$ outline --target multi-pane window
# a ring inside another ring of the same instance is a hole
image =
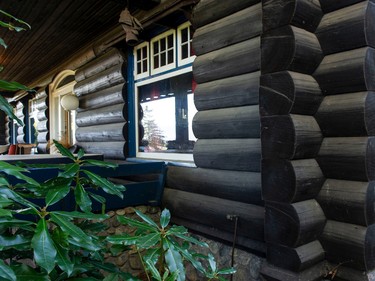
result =
[[[178,27],[178,40],[179,40],[178,44],[180,48],[179,51],[179,64],[191,63],[194,59],[195,58],[192,47],[192,29],[191,24],[188,22],[183,24]]]
[[[148,46],[148,42],[146,42],[136,47],[135,52],[135,59],[136,57],[135,66],[135,77],[139,78],[146,77],[149,75],[149,70],[148,61],[149,63],[148,57],[149,59],[148,52],[149,54]]]
[[[175,30],[170,30],[156,37],[151,40],[151,52],[152,64],[151,73],[154,74],[171,69],[175,67]]]

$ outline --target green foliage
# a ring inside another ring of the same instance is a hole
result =
[[[140,217],[141,221],[136,220],[122,216],[117,217],[119,222],[135,228],[136,230],[134,235],[127,234],[115,235],[105,238],[115,247],[120,245],[133,247],[137,252],[141,260],[148,281],[154,280],[161,281],[182,281],[186,280],[185,262],[189,262],[209,280],[226,280],[221,275],[234,274],[236,270],[234,268],[218,269],[214,258],[211,254],[204,256],[193,251],[191,246],[196,245],[200,247],[209,247],[206,243],[200,241],[189,235],[187,229],[182,226],[170,226],[170,220],[171,216],[169,210],[164,209],[161,214],[159,224],[155,222],[148,216],[135,209],[136,214]],[[208,263],[209,267],[204,265]]]

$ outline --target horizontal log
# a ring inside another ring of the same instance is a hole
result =
[[[293,25],[307,30],[311,32],[314,32],[318,25],[323,15],[320,5],[319,0],[266,0],[262,1],[263,5],[263,30],[266,31],[280,27],[286,25]]]
[[[26,132],[26,127],[24,126],[19,126],[17,129],[17,135],[24,135]]]
[[[74,88],[74,92],[78,97],[84,95],[98,91],[107,88],[120,84],[124,83],[124,79],[122,73],[122,65],[120,64],[112,67],[94,75],[75,84]]]
[[[170,210],[173,216],[185,219],[229,232],[234,232],[235,226],[235,221],[229,218],[236,216],[239,222],[236,234],[257,240],[263,241],[264,235],[264,207],[233,201],[207,196],[167,188],[164,190],[163,199],[163,205]]]
[[[38,155],[39,154],[45,154],[49,153],[49,143],[38,143],[37,148]]]
[[[46,143],[50,140],[49,131],[44,131],[46,132],[38,132],[37,139],[38,143]]]
[[[211,22],[218,20],[243,9],[252,5],[254,5],[260,2],[260,0],[236,0],[236,6],[226,1],[222,1],[218,4],[217,0],[202,0],[194,7],[192,16],[191,21],[195,28],[197,28],[201,26],[206,25]],[[211,13],[207,13],[208,10]]]
[[[367,226],[375,223],[375,182],[363,182],[347,181],[331,179],[327,179],[324,184],[319,194],[316,199],[321,206],[327,218],[332,220]]]
[[[37,115],[37,120],[39,121],[43,121],[48,119],[49,117],[49,110],[47,108],[44,110],[38,110]]]
[[[195,137],[201,139],[224,138],[260,138],[260,130],[259,107],[258,105],[250,105],[252,106],[234,107],[232,108],[216,109],[202,111],[198,111],[195,115],[192,122],[192,127]]]
[[[326,221],[324,213],[318,203],[313,199],[290,204],[273,202],[266,202],[265,209],[265,241],[269,243],[281,245],[289,247],[297,247],[315,240],[321,235]]]
[[[75,74],[75,79],[78,83],[79,82],[105,70],[119,64],[123,64],[124,60],[123,54],[117,49],[113,48],[111,48],[108,52],[86,64],[77,70]]]
[[[320,4],[324,13],[327,13],[344,8],[359,2],[364,1],[362,0],[339,0],[341,1],[333,0],[320,0]]]
[[[375,139],[372,137],[340,137],[336,138],[325,138],[322,143],[321,148],[318,155],[317,160],[322,170],[324,175],[328,178],[348,180],[359,181],[371,181],[375,179],[375,165],[374,161],[375,145]]]
[[[334,95],[325,97],[315,117],[324,135],[328,137],[349,136],[360,136],[375,135],[375,92],[357,92],[359,93],[354,93]]]
[[[200,111],[204,110],[249,105],[258,104],[259,96],[259,83],[260,71],[257,72],[249,73],[204,83],[197,84],[197,86],[194,92],[194,100],[196,108]]]
[[[284,26],[280,28],[272,30],[263,34],[261,43],[262,49],[262,57],[261,61],[262,69],[262,74],[275,72],[289,70],[306,74],[312,74],[318,66],[323,58],[323,55],[316,35],[303,29],[292,26]]]
[[[309,268],[308,268],[301,272],[294,272],[289,270],[274,266],[267,262],[263,262],[260,272],[264,280],[275,281],[311,281],[320,280],[323,276],[326,269],[326,263],[324,262],[319,263]]]
[[[193,40],[192,42],[194,51],[197,56],[243,41],[260,35],[262,28],[262,6],[260,2],[259,4],[254,5],[216,21],[195,30]]]
[[[262,158],[274,158],[276,157],[284,159],[298,159],[315,157],[319,150],[323,137],[317,122],[313,116],[299,115],[290,114],[292,115],[269,116],[261,118],[262,136]]]
[[[126,121],[121,123],[108,124],[100,125],[96,125],[85,127],[78,127],[75,134],[76,140],[79,142],[99,142],[124,141],[126,136],[127,136],[126,131]]]
[[[195,163],[197,167],[227,170],[258,172],[260,171],[261,148],[259,139],[199,139],[195,144],[193,154]]]
[[[99,125],[100,124],[105,124],[118,123],[126,121],[125,118],[125,105],[120,103],[115,105],[99,108],[98,109],[81,112],[78,112],[76,116],[76,123],[79,127]]]
[[[37,124],[37,131],[39,132],[48,131],[49,129],[49,120],[47,119],[48,120],[39,121]]]
[[[325,256],[325,253],[319,241],[316,240],[307,244],[294,248],[273,244],[267,244],[267,262],[273,265],[278,267],[296,272],[300,272],[324,260]]]
[[[18,135],[17,134],[16,141],[17,139],[17,143],[26,143],[26,135],[22,134]]]
[[[40,99],[36,100],[35,104],[35,108],[38,110],[46,110],[44,109],[48,108],[49,104],[49,97],[41,97]]]
[[[260,69],[260,37],[255,37],[255,38],[248,40],[199,56],[194,60],[193,67],[193,72],[195,80],[198,84],[211,81],[243,74],[256,71]]]
[[[100,91],[83,96],[79,97],[79,107],[78,111],[93,109],[113,105],[120,103],[125,103],[124,87],[123,83],[118,85],[104,89]]]
[[[316,70],[313,75],[319,84],[324,94],[326,95],[364,91],[371,91],[375,90],[375,49],[369,47],[361,48],[325,56],[325,57],[320,65]]]
[[[83,148],[85,152],[85,153],[96,154],[102,154],[105,159],[125,159],[125,149],[126,151],[125,142],[123,141],[118,141],[114,142],[79,142],[76,144]]]
[[[340,263],[345,263],[345,266],[352,267],[361,270],[373,270],[375,267],[375,224],[368,227],[328,220],[321,236],[320,240],[325,251],[328,261]]]
[[[46,87],[39,89],[35,94],[35,99],[38,100],[45,97],[48,97],[48,87]]]
[[[294,161],[276,159],[262,159],[262,196],[265,201],[272,201],[288,203],[292,203],[315,198],[318,194],[323,184],[325,179],[319,166],[315,159],[292,160]]]
[[[313,115],[317,110],[323,98],[319,85],[314,78],[310,75],[289,71],[283,71],[262,75],[260,79],[260,92],[259,96],[260,110],[262,116],[269,115],[285,115],[290,113],[297,114]]]
[[[169,166],[167,171],[166,182],[166,186],[173,189],[177,189],[183,191],[215,197],[257,205],[264,205],[261,196],[261,174],[257,172],[251,172],[231,171],[211,169],[193,168],[173,166]]]
[[[357,4],[326,14],[320,23],[316,33],[322,48],[324,54],[331,54],[358,48],[366,46],[375,47],[375,26],[373,23],[373,19],[375,16],[375,4],[370,1],[364,1]]]
[[[177,218],[172,215],[171,222],[177,225],[182,225],[186,227],[190,230],[199,233],[203,234],[210,237],[214,237],[222,241],[226,241],[233,244],[233,233],[226,231],[220,230],[216,228],[213,228],[204,224],[199,224],[195,222],[185,219]],[[266,249],[266,245],[263,241],[259,241],[242,236],[236,235],[236,245],[242,248],[247,250],[248,252],[253,253],[261,257],[265,256]]]

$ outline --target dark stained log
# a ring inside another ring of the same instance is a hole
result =
[[[324,175],[328,178],[349,180],[358,181],[371,181],[375,179],[375,139],[372,137],[339,137],[337,138],[325,138],[322,143],[321,148],[318,155],[317,160],[322,170]]]
[[[85,127],[78,127],[75,135],[78,142],[99,142],[124,141],[125,139],[126,121],[121,123],[108,124],[100,125],[96,125]]]
[[[319,40],[324,54],[336,53],[366,46],[375,47],[375,27],[374,23],[375,11],[375,4],[369,1],[364,1],[357,4],[326,14],[323,18],[318,28],[315,32]]]
[[[50,138],[49,137],[49,133],[48,131],[46,132],[39,132],[37,138],[38,143],[44,143],[48,142]]]
[[[319,127],[314,117],[303,115],[298,115],[290,114],[292,115],[269,116],[261,118],[262,133],[262,158],[273,158],[278,157],[284,159],[291,159],[310,158],[316,156],[323,138]]]
[[[328,219],[360,225],[367,226],[375,223],[375,182],[363,182],[347,181],[331,179],[327,179],[324,184],[316,200],[318,201]]]
[[[275,266],[285,269],[297,272],[300,272],[324,260],[325,254],[323,249],[319,241],[316,240],[314,241],[296,248],[292,248],[274,244],[267,244],[267,262]]]
[[[227,170],[258,172],[260,171],[261,147],[259,139],[199,139],[195,144],[193,154],[195,163],[197,167]]]
[[[319,0],[262,0],[263,8],[263,30],[266,31],[280,27],[286,25],[293,25],[307,30],[311,32],[314,32],[318,25],[323,15],[320,5]]]
[[[238,43],[203,55],[197,57],[193,64],[193,72],[196,83],[202,83],[242,74],[256,71],[260,69],[260,37],[255,37],[255,38]]]
[[[254,5],[260,2],[260,0],[236,0],[236,5],[227,1],[221,1],[219,6],[217,0],[201,0],[194,8],[192,16],[191,21],[195,28],[205,25],[209,24],[211,22],[218,20],[252,5]],[[210,11],[209,13],[206,11]]]
[[[37,120],[39,121],[43,121],[48,119],[49,115],[49,110],[47,109],[45,110],[38,110],[37,115]]]
[[[210,196],[257,205],[264,205],[261,196],[261,174],[257,172],[251,172],[231,171],[211,169],[169,166],[167,171],[166,182],[167,187],[183,191]]]
[[[108,52],[101,56],[86,64],[82,67],[77,70],[75,74],[75,79],[78,83],[79,82],[105,70],[119,64],[121,65],[124,61],[124,59],[123,55],[118,49],[112,48],[108,51]]]
[[[261,60],[262,70],[262,74],[287,70],[308,74],[312,74],[319,65],[323,57],[322,51],[320,47],[319,42],[315,34],[309,32],[303,29],[292,26],[286,26],[272,30],[263,34],[261,42],[262,50]]]
[[[210,237],[214,237],[219,239],[222,241],[226,241],[233,244],[233,233],[213,228],[204,224],[200,224],[193,221],[188,220],[179,218],[172,216],[171,220],[174,224],[178,225],[182,225],[186,227],[190,230],[207,235]],[[246,249],[252,253],[256,254],[261,257],[265,255],[266,249],[265,243],[263,241],[259,241],[242,236],[237,235],[236,240],[236,245],[242,248]]]
[[[38,143],[37,150],[39,154],[44,154],[49,153],[49,144],[47,143]]]
[[[364,0],[339,0],[341,1],[333,0],[320,0],[320,4],[324,13],[328,13],[351,5],[360,2]]]
[[[276,244],[291,247],[296,247],[316,240],[322,233],[326,220],[323,211],[317,202],[313,199],[290,204],[266,201],[265,208],[265,241],[272,244]]]
[[[319,85],[312,76],[300,73],[289,71],[281,71],[283,72],[278,72],[262,75],[260,79],[260,96],[259,94],[260,111],[262,116],[269,115],[285,115],[290,113],[312,115],[316,112],[323,98]]]
[[[74,88],[74,92],[77,96],[81,96],[107,88],[125,82],[122,73],[122,65],[120,64],[105,70],[75,84]]]
[[[322,62],[313,75],[319,84],[324,94],[327,95],[342,93],[346,93],[364,91],[371,91],[375,90],[375,69],[374,65],[375,59],[375,49],[369,47],[365,47],[326,56],[325,57]]]
[[[210,82],[198,84],[194,92],[194,97],[195,105],[198,110],[206,110],[218,108],[222,108],[240,106],[258,104],[259,94],[259,83],[260,71],[256,72],[244,74]]]
[[[119,141],[115,142],[78,142],[77,144],[81,147],[82,147],[85,152],[85,153],[92,154],[101,154],[107,159],[124,159],[125,157],[125,142],[123,141]]]
[[[192,123],[192,127],[195,137],[201,139],[224,138],[260,138],[260,130],[259,107],[258,105],[252,105],[250,106],[236,107],[220,109],[215,109],[202,111],[198,111],[194,117]]]
[[[76,123],[79,127],[90,126],[96,125],[103,124],[117,123],[126,121],[125,119],[124,104],[120,103],[115,105],[99,108],[98,109],[81,112],[78,112],[76,116]]]
[[[375,225],[373,225],[366,227],[353,224],[338,222],[332,220],[328,220],[320,239],[322,245],[326,252],[328,261],[340,263],[345,263],[345,266],[347,266],[361,270],[373,270],[375,267]]]
[[[37,127],[38,132],[48,131],[49,129],[49,120],[46,120],[38,122]]]
[[[265,201],[273,201],[291,203],[315,198],[318,194],[323,184],[325,179],[319,166],[315,159],[290,160],[272,159],[262,159],[262,196]]]
[[[230,220],[230,216],[238,216],[238,225],[237,234],[243,236],[253,239],[263,241],[264,233],[264,208],[259,206],[202,195],[167,188],[164,190],[163,199],[163,203],[171,212],[176,217],[186,219],[225,231],[234,232],[235,220]]]
[[[261,2],[255,5],[211,23],[195,30],[192,43],[195,54],[199,56],[208,52],[222,48],[260,35],[262,28],[262,11]]]
[[[263,262],[261,269],[261,273],[263,280],[270,281],[316,281],[321,279],[324,274],[325,270],[325,263],[323,262],[313,266],[301,272],[295,272],[277,267],[272,265],[267,262]]]
[[[107,106],[114,105],[120,103],[124,103],[125,99],[124,100],[123,83],[115,86],[108,88],[102,90],[88,95],[82,96],[79,99],[79,111],[90,109],[94,109]]]
[[[324,135],[328,137],[347,136],[360,136],[375,135],[375,92],[357,92],[359,93],[354,93],[326,96],[321,104],[315,117]]]

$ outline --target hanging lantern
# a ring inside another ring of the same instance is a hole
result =
[[[75,110],[79,107],[79,100],[77,96],[73,94],[66,94],[68,95],[64,95],[61,100],[60,103],[63,108],[68,111]]]

